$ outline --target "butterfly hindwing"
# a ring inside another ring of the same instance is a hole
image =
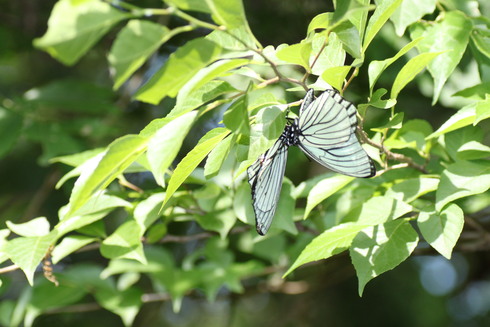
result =
[[[301,149],[313,159],[324,166],[336,172],[355,177],[372,177],[375,173],[375,167],[370,158],[360,144],[355,134],[357,123],[356,110],[353,104],[341,97],[337,91],[333,90],[327,90],[307,106],[303,111],[298,120],[298,144]]]
[[[288,146],[283,141],[282,137],[276,141],[272,147],[257,159],[247,170],[250,186],[251,186],[253,207],[256,219],[256,226],[257,232],[261,235],[265,235],[271,224],[278,204],[287,158],[287,152]]]

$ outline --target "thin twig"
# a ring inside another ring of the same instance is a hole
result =
[[[424,166],[418,164],[414,162],[411,158],[398,153],[394,153],[387,149],[384,145],[376,143],[377,142],[372,141],[362,129],[358,128],[360,137],[363,142],[372,146],[378,149],[384,153],[390,159],[408,164],[409,166],[418,170],[426,174],[427,172]]]
[[[3,274],[9,272],[14,271],[18,269],[20,269],[18,268],[20,267],[15,264],[11,265],[6,267],[0,268],[0,274]]]

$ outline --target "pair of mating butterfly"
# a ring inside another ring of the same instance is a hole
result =
[[[282,134],[272,147],[258,158],[247,170],[252,192],[252,198],[256,221],[257,232],[261,235],[265,235],[272,222],[279,198],[287,159],[287,150],[289,146],[296,145],[311,158],[332,171],[355,177],[373,177],[376,172],[373,162],[361,146],[355,134],[357,125],[356,110],[353,104],[344,99],[336,90],[328,89],[315,99],[314,92],[311,88],[307,93],[300,108],[299,116],[287,125]]]

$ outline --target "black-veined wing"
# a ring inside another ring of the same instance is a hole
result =
[[[288,146],[283,141],[283,136],[276,141],[272,147],[257,159],[247,170],[252,193],[253,208],[255,213],[256,223],[256,230],[261,235],[265,235],[271,224],[277,207],[287,160],[287,152]]]
[[[355,177],[372,177],[375,173],[375,168],[370,157],[366,153],[357,139],[355,132],[357,124],[356,110],[353,104],[342,98],[338,92],[334,90],[327,90],[306,107],[301,108],[298,123],[298,146],[313,159],[324,166],[336,172]]]

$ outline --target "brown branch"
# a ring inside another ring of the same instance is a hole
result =
[[[342,93],[345,92],[345,91],[355,77],[357,76],[358,72],[359,69],[356,67],[347,81],[342,89]]]
[[[390,159],[404,163],[411,167],[416,169],[426,174],[428,173],[424,166],[420,165],[415,162],[409,157],[405,156],[401,154],[392,152],[386,148],[383,144],[379,144],[371,140],[363,130],[359,126],[358,128],[359,134],[361,139],[364,143],[368,144],[378,149],[386,155]]]

